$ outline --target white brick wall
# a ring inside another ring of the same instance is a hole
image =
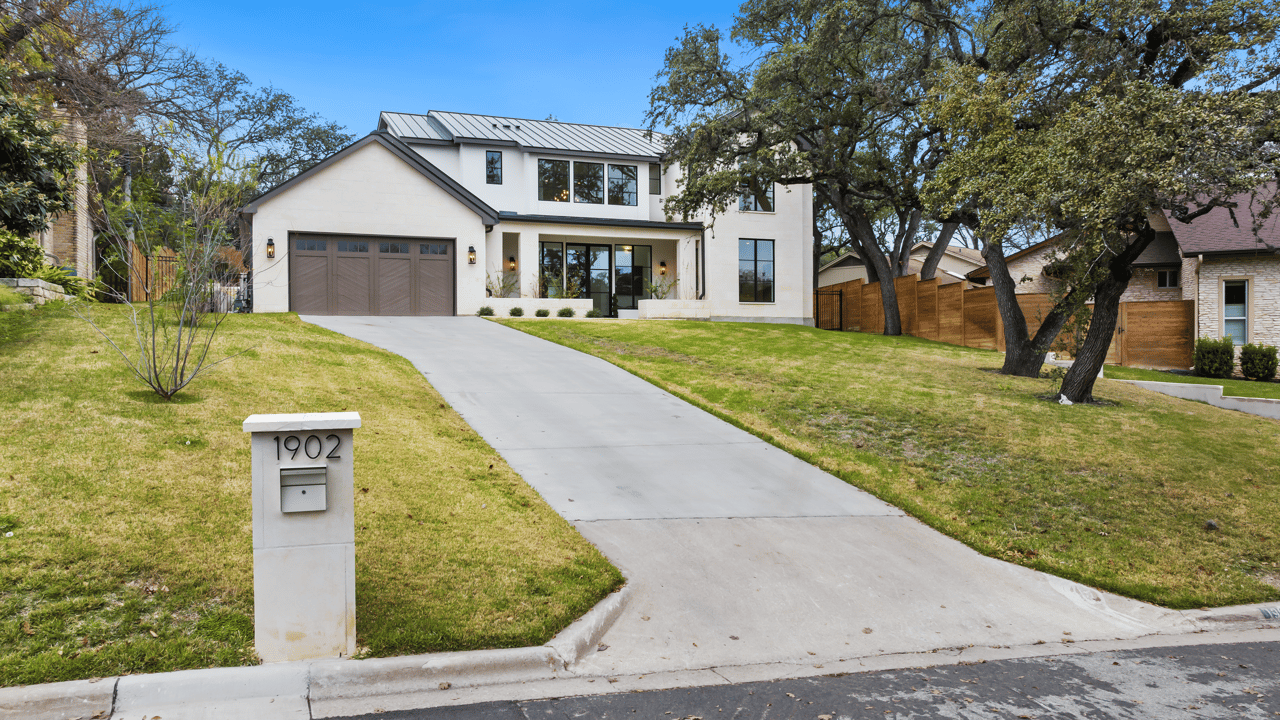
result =
[[[1189,285],[1197,298],[1197,336],[1220,338],[1223,334],[1222,311],[1222,289],[1224,280],[1248,280],[1247,314],[1248,320],[1247,342],[1280,346],[1280,256],[1262,255],[1254,257],[1217,259],[1207,257],[1199,269],[1198,292],[1193,276],[1184,279],[1184,286]]]

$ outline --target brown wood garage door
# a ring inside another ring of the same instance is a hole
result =
[[[290,309],[301,314],[330,315],[455,315],[454,279],[457,246],[454,239],[386,237],[290,233]]]

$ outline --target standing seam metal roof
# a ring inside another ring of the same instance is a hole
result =
[[[438,111],[429,111],[426,115],[387,112],[381,113],[381,125],[399,138],[436,140],[457,143],[469,140],[509,143],[525,148],[657,158],[664,154],[663,135],[638,129],[575,124],[556,121],[522,119]]]

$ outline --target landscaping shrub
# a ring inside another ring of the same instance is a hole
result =
[[[565,307],[560,309],[556,314],[560,317],[565,317],[570,318],[575,316],[575,311],[570,307]]]
[[[1230,336],[1219,340],[1208,338],[1201,338],[1196,341],[1194,356],[1195,371],[1197,375],[1207,377],[1226,378],[1231,377],[1234,365],[1234,346]]]
[[[487,306],[483,306],[478,310],[477,315],[483,317],[492,316],[496,313],[492,307],[485,305]]]
[[[1277,354],[1277,347],[1258,344],[1245,344],[1242,349],[1240,361],[1242,373],[1249,380],[1270,380],[1275,377],[1280,359]]]
[[[543,308],[535,310],[535,315],[538,317],[548,317],[550,313],[548,309]]]
[[[42,248],[34,239],[21,237],[9,231],[0,230],[0,277],[13,277],[22,278],[33,277],[36,272],[41,269],[44,263],[44,254]]]
[[[593,308],[586,312],[585,317],[590,318],[598,318],[602,316],[601,312],[597,309]]]
[[[525,314],[521,307],[512,307],[509,311],[509,315],[513,317],[521,317]]]

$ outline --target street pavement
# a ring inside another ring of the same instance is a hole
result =
[[[731,680],[760,679],[758,666],[779,663],[807,667],[853,658],[971,646],[1006,647],[1075,640],[1121,639],[1194,628],[1185,616],[980,555],[859,490],[604,361],[478,318],[304,317],[308,321],[408,357],[444,397],[546,501],[622,569],[634,591],[625,610],[601,640],[600,650],[579,660],[568,670],[582,677],[743,667]]]
[[[1013,718],[1045,720],[1111,718],[1165,720],[1216,718],[1273,719],[1280,715],[1280,642],[1248,642],[1231,644],[1166,647],[991,662],[630,693],[522,701],[507,701],[367,715],[360,720],[604,720],[633,718],[683,720],[799,720]]]

